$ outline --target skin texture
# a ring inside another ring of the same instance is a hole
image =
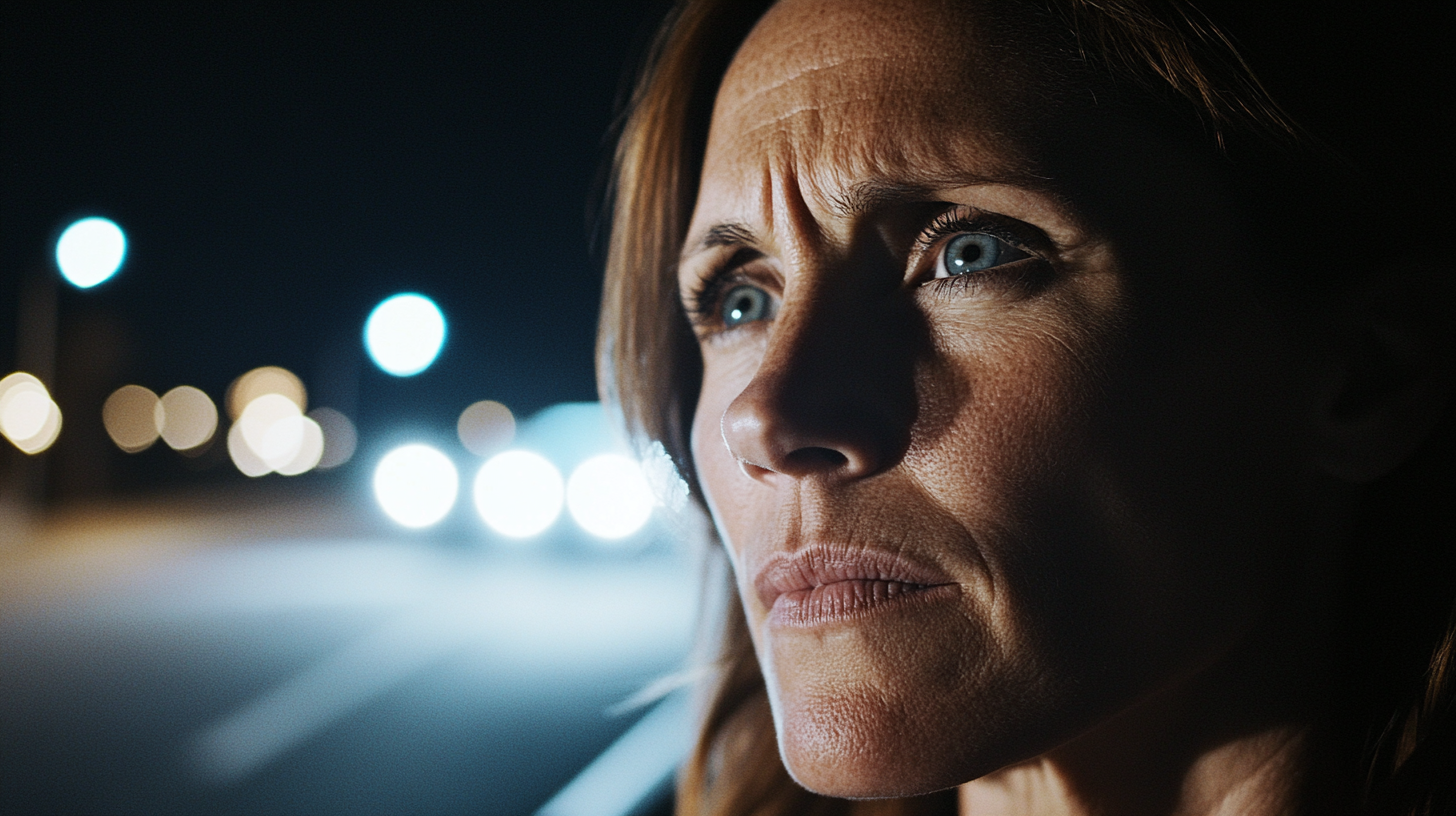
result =
[[[1316,467],[1314,423],[1330,379],[1259,285],[1267,270],[1208,160],[1050,83],[995,32],[1004,30],[966,4],[784,0],[767,14],[737,54],[716,100],[700,191],[678,276],[701,343],[705,372],[692,435],[694,462],[731,560],[764,673],[785,765],[804,787],[838,797],[917,794],[964,783],[963,801],[1005,812],[1276,812],[1293,802],[1322,652],[1342,485]],[[758,581],[764,568],[810,550],[833,562],[899,557],[936,579],[936,591],[805,624],[775,617]],[[936,280],[937,260],[955,233],[924,237],[931,222],[980,213],[1022,258],[984,272]],[[723,320],[724,294],[744,285],[766,293],[770,311],[736,326]]]

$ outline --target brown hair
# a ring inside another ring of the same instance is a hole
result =
[[[706,513],[687,439],[701,381],[701,359],[678,297],[675,264],[691,216],[716,88],[739,45],[769,5],[765,0],[687,0],[676,5],[659,31],[629,101],[615,155],[609,198],[611,223],[598,351],[600,387],[604,401],[617,406],[633,438],[661,443],[688,484],[695,513]],[[1264,188],[1264,206],[1283,196],[1304,196],[1299,212],[1307,211],[1311,193],[1270,168],[1303,167],[1302,179],[1350,175],[1339,151],[1308,135],[1263,86],[1229,36],[1198,9],[1180,0],[1049,0],[1022,8],[1047,43],[1037,49],[1087,82],[1104,85],[1149,117],[1169,122]],[[955,813],[954,791],[904,800],[846,801],[812,795],[792,782],[779,759],[764,684],[740,606],[729,602],[719,631],[715,668],[698,743],[679,780],[678,813],[688,816],[715,814],[880,814]],[[1430,661],[1427,683],[1352,682],[1350,687],[1367,696],[1349,722],[1335,726],[1370,768],[1363,797],[1376,812],[1430,813],[1456,805],[1447,777],[1456,763],[1453,729],[1452,628],[1436,629],[1440,642],[1432,656],[1431,604],[1451,604],[1451,591],[1438,578],[1421,613],[1426,624],[1404,641],[1397,661],[1404,670],[1415,656]],[[1351,658],[1370,669],[1363,677],[1387,677],[1391,671],[1369,665],[1365,638],[1389,635],[1365,613],[1401,595],[1404,572],[1395,572],[1390,585],[1350,603],[1365,627]],[[1449,543],[1450,525],[1423,534]],[[1429,477],[1423,489],[1439,501],[1441,478],[1433,491]],[[1442,551],[1423,538],[1407,546]],[[721,547],[712,546],[709,557],[722,559]]]

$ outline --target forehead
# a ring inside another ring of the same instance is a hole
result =
[[[716,101],[708,148],[709,175],[735,166],[740,172],[762,172],[764,162],[795,165],[798,170],[841,179],[886,174],[900,177],[952,168],[989,175],[1015,170],[1024,174],[1035,170],[1033,158],[1017,135],[1031,96],[1031,83],[1018,75],[1023,60],[1015,59],[972,4],[917,0],[876,1],[784,0],[770,10],[747,38],[726,74]]]

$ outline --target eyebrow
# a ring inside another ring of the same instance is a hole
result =
[[[852,184],[848,190],[832,199],[832,205],[838,214],[845,217],[862,216],[907,202],[922,202],[934,199],[939,191],[975,186],[1002,185],[1042,192],[1049,190],[1051,178],[1023,170],[1018,172],[1005,172],[994,175],[979,175],[960,173],[939,177],[928,176],[907,182],[872,179]]]
[[[870,180],[854,184],[848,190],[832,199],[832,204],[837,214],[847,217],[867,215],[907,201],[920,201],[930,197],[935,187],[922,183],[910,183]],[[955,186],[968,186],[963,183]]]
[[[935,198],[935,191],[980,185],[1001,184],[1042,191],[1049,187],[1049,178],[1029,173],[1020,173],[997,176],[974,176],[961,174],[943,179],[925,179],[909,182],[895,182],[873,179],[855,183],[847,190],[831,199],[830,204],[836,214],[845,217],[863,216],[908,202],[922,202]],[[745,246],[761,246],[761,242],[750,227],[740,222],[721,222],[708,228],[700,239],[681,254],[685,258],[713,248]]]
[[[726,222],[717,224],[709,228],[702,237],[694,246],[691,254],[718,247],[756,245],[760,242],[751,229],[745,224],[733,222]]]

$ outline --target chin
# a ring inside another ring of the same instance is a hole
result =
[[[963,596],[950,593],[850,620],[812,626],[768,625],[757,615],[760,654],[780,752],[787,771],[803,788],[836,798],[879,798],[918,795],[946,789],[997,770],[1051,747],[1028,740],[1048,733],[1046,717],[1061,708],[1054,703],[1065,696],[1045,679],[1055,675],[1024,654],[1017,660],[996,659],[1002,650],[979,616],[967,614]]]
[[[802,704],[789,703],[776,713],[781,756],[789,773],[798,784],[815,793],[838,798],[865,799],[916,796],[950,788],[993,772],[1037,753],[1027,742],[1003,740],[964,713],[926,712],[919,717],[895,700],[868,691],[831,700],[820,699]]]

